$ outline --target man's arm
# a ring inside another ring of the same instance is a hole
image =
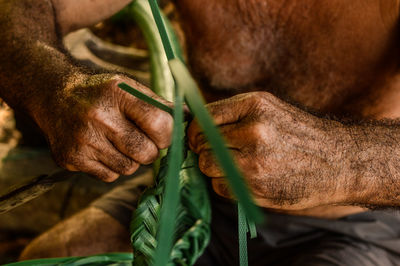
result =
[[[240,94],[229,99],[210,104],[209,109],[220,128],[237,162],[245,176],[258,204],[264,207],[288,210],[298,210],[327,205],[353,205],[373,207],[400,207],[400,125],[398,121],[357,124],[345,124],[333,120],[317,117],[286,103],[266,92]],[[224,174],[216,163],[208,144],[196,123],[192,123],[188,129],[189,145],[199,156],[199,166],[203,173],[212,178],[214,190],[222,196],[231,197],[226,183],[223,178]]]
[[[52,0],[54,8],[55,16],[56,16],[60,31],[60,33],[64,35],[70,32],[81,28],[90,26],[95,24],[107,18],[116,13],[125,6],[133,0],[86,0]]]
[[[172,128],[172,119],[170,115],[140,101],[120,90],[116,85],[123,81],[152,96],[157,97],[149,89],[126,77],[109,73],[92,73],[91,70],[80,66],[64,52],[58,32],[58,27],[64,33],[76,28],[87,25],[111,14],[111,12],[123,7],[128,1],[101,0],[93,1],[86,0],[82,1],[58,0],[53,3],[49,0],[0,0],[0,41],[2,45],[0,52],[0,95],[9,105],[30,115],[43,131],[48,140],[56,161],[62,166],[70,170],[79,170],[99,177],[107,181],[115,180],[120,174],[131,174],[142,164],[150,163],[157,157],[158,149],[168,147]],[[87,19],[82,14],[90,15],[98,12],[100,14],[91,19]],[[105,7],[107,3],[116,7],[107,13]],[[75,13],[76,17],[68,18],[71,13]]]
[[[37,1],[21,0],[12,1],[0,0],[0,40],[2,44],[0,64],[0,96],[13,106],[26,109],[33,103],[38,106],[32,99],[28,101],[24,98],[30,98],[32,93],[44,95],[45,87],[52,88],[50,92],[57,88],[61,87],[75,76],[87,71],[76,65],[63,50],[59,33],[65,34],[73,30],[90,25],[110,16],[131,1],[123,0],[114,1],[106,0],[41,0]],[[111,8],[106,8],[107,3]],[[18,90],[10,89],[19,87]]]
[[[341,164],[344,177],[341,182],[341,193],[343,197],[341,201],[346,204],[363,206],[375,208],[400,207],[400,120],[388,120],[368,121],[360,124],[348,124],[341,126],[345,129],[342,136],[345,141],[346,146],[342,156],[343,160]]]

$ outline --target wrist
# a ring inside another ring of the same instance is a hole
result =
[[[72,96],[74,88],[78,87],[80,85],[85,83],[85,82],[90,76],[75,69],[68,74],[58,80],[54,87],[48,87],[48,89],[43,89],[40,94],[37,94],[35,99],[30,100],[33,104],[27,104],[27,112],[41,129],[41,130],[45,132],[57,122],[57,120],[61,120],[62,115],[60,112],[65,109],[72,109],[74,106],[68,106],[68,102],[71,103],[68,99]]]
[[[120,80],[128,80],[120,75],[113,73],[89,74],[76,71],[64,79],[62,85],[56,90],[50,92],[47,96],[42,98],[40,102],[40,106],[32,113],[34,120],[44,132],[54,126],[54,123],[61,123],[66,116],[76,119],[88,116],[88,112],[94,105],[99,104],[100,98],[115,98],[115,94],[113,94],[111,83]]]
[[[320,140],[319,149],[317,152],[317,157],[322,158],[320,173],[316,173],[316,177],[321,176],[314,181],[323,183],[314,185],[320,190],[315,200],[315,206],[320,205],[341,205],[351,203],[357,196],[358,191],[354,189],[359,181],[353,178],[358,175],[354,168],[354,142],[349,132],[349,128],[345,125],[336,121],[323,119],[319,119],[316,130],[320,135]]]
[[[345,127],[345,135],[346,141],[344,149],[343,159],[342,182],[341,189],[343,197],[340,201],[348,205],[370,206],[387,205],[386,201],[398,197],[395,196],[397,189],[389,190],[387,184],[395,185],[394,181],[389,180],[398,180],[397,171],[392,171],[393,162],[391,158],[399,158],[400,154],[398,152],[396,139],[394,130],[385,126],[375,125],[349,125]]]

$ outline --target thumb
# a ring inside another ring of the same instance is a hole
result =
[[[248,115],[254,105],[253,102],[254,96],[250,92],[245,94],[240,94],[236,96],[226,99],[215,102],[207,105],[209,111],[214,120],[214,122],[217,126],[221,126],[235,123],[241,120]],[[187,133],[190,147],[193,151],[199,137],[202,133],[202,131],[196,119],[190,123]]]
[[[254,105],[252,100],[254,99],[254,95],[250,93],[240,94],[233,97],[208,104],[207,107],[210,113],[213,118],[216,125],[218,126],[235,123],[239,121],[248,115]]]

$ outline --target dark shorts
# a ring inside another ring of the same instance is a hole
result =
[[[400,265],[400,215],[396,212],[372,211],[345,217],[337,220],[333,220],[294,216],[266,212],[266,224],[257,227],[258,238],[248,240],[249,265],[346,265],[350,266],[389,265]],[[212,235],[210,244],[206,251],[195,265],[238,265],[237,212],[236,205],[218,196],[212,192]],[[140,195],[146,186],[151,183],[151,173],[144,176],[136,178],[113,190],[96,201],[91,205],[103,210],[128,227],[131,216]]]

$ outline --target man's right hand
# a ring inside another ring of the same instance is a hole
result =
[[[47,107],[42,109],[34,117],[48,139],[54,158],[59,165],[71,171],[82,171],[97,177],[107,182],[115,181],[120,175],[129,175],[134,173],[141,164],[150,164],[157,158],[159,149],[167,148],[170,144],[173,124],[173,119],[171,115],[138,99],[122,90],[117,85],[123,82],[172,107],[172,104],[154,94],[151,90],[133,80],[119,75],[102,74],[98,75],[73,78],[74,82],[58,93],[49,96],[43,104]]]

